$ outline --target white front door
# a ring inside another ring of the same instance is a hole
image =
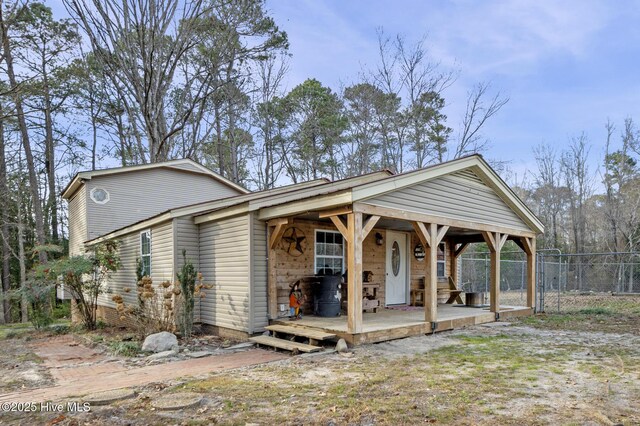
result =
[[[385,296],[387,305],[403,304],[407,304],[407,235],[403,233],[388,231],[386,233],[386,265]]]

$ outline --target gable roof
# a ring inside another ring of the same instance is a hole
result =
[[[336,181],[321,179],[258,192],[244,194],[217,200],[172,209],[147,219],[119,229],[87,242],[92,244],[100,240],[117,237],[178,217],[193,215],[196,224],[204,223],[239,214],[259,210],[258,219],[265,220],[317,210],[324,210],[374,198],[401,189],[465,170],[471,170],[486,185],[536,233],[544,233],[544,225],[526,205],[498,175],[478,153],[417,170],[400,174],[394,174],[387,170],[380,171]]]
[[[205,219],[196,220],[196,223],[209,221],[210,215],[215,215],[220,211],[226,216],[247,211],[250,203],[269,204],[289,201],[301,198],[306,198],[311,194],[328,193],[371,181],[383,179],[393,174],[388,169],[359,176],[333,181],[323,178],[262,191],[249,193],[181,207],[174,208],[124,227],[120,228],[109,233],[85,242],[91,244],[107,239],[116,238],[129,233],[144,229],[177,217],[196,215]]]
[[[69,199],[81,185],[84,181],[89,180],[95,177],[125,173],[151,169],[164,168],[190,173],[195,173],[209,176],[218,181],[244,194],[251,192],[237,184],[210,170],[204,166],[190,159],[179,159],[163,162],[105,169],[90,171],[86,171],[78,172],[61,193],[61,196],[65,199]]]
[[[486,185],[494,191],[502,201],[520,217],[527,226],[537,233],[544,233],[544,225],[526,205],[498,175],[479,154],[475,154],[402,174],[393,175],[379,181],[362,183],[342,191],[314,200],[299,199],[285,206],[271,205],[273,206],[262,205],[258,218],[264,220],[320,209],[328,209],[366,200],[443,176],[466,170],[472,170],[482,181]],[[220,217],[222,212],[217,215]],[[197,217],[196,222],[200,221]]]

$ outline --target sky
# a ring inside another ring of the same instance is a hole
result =
[[[464,110],[467,93],[476,83],[490,82],[493,93],[499,92],[511,100],[486,125],[482,134],[491,142],[486,158],[507,162],[513,174],[507,179],[517,183],[526,169],[535,170],[533,148],[542,143],[551,144],[559,150],[566,149],[570,139],[584,132],[591,144],[592,170],[596,169],[602,157],[606,135],[604,125],[608,118],[617,125],[616,143],[625,118],[640,119],[640,1],[624,0],[573,0],[558,1],[536,0],[367,0],[266,0],[266,8],[279,27],[288,33],[291,55],[285,87],[288,91],[308,78],[315,78],[335,91],[357,81],[360,71],[375,67],[378,62],[376,29],[382,27],[389,36],[401,34],[412,44],[426,36],[425,44],[433,61],[441,64],[442,69],[458,71],[458,79],[444,94],[449,126],[457,130]],[[57,16],[67,15],[61,0],[47,0]]]
[[[551,144],[560,150],[566,149],[570,139],[584,132],[591,144],[592,171],[602,157],[606,135],[604,124],[608,118],[617,125],[618,134],[626,117],[640,119],[640,2],[620,0],[541,1],[509,0],[481,1],[455,0],[451,1],[369,0],[267,0],[266,6],[276,23],[288,33],[291,53],[290,70],[286,83],[288,90],[311,76],[336,90],[355,81],[362,69],[375,67],[378,61],[376,28],[382,27],[387,35],[401,34],[410,42],[418,42],[424,35],[431,58],[445,69],[459,70],[458,79],[444,94],[449,126],[457,129],[464,110],[467,91],[480,82],[490,82],[494,92],[498,91],[510,99],[497,116],[492,118],[482,133],[492,142],[486,158],[509,162],[509,167],[520,179],[525,169],[535,170],[533,148],[541,143]]]

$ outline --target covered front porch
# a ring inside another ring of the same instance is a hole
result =
[[[535,269],[536,235],[544,231],[543,225],[515,194],[479,156],[471,156],[405,174],[386,176],[371,175],[337,182],[323,191],[260,205],[257,218],[267,223],[268,264],[267,295],[269,321],[286,321],[290,286],[295,282],[303,283],[323,272],[343,276],[342,306],[329,317],[306,317],[291,324],[334,331],[352,343],[388,340],[406,336],[429,333],[533,312],[535,304]],[[465,294],[460,282],[458,261],[463,252],[473,243],[485,243],[491,258],[488,303],[474,303],[476,308],[464,307]],[[501,254],[506,241],[513,241],[526,255],[526,302],[521,306],[502,306],[500,300]]]
[[[269,259],[268,270],[269,313],[271,321],[318,329],[336,334],[353,344],[376,342],[414,335],[425,334],[494,321],[500,318],[533,313],[535,284],[535,234],[530,231],[442,217],[364,203],[354,203],[337,208],[316,210],[268,220]],[[302,320],[289,323],[281,307],[288,302],[288,292],[292,282],[301,282],[317,273],[319,265],[318,233],[324,231],[337,233],[344,250],[344,263],[337,270],[338,275],[344,272],[343,315],[331,317],[320,317],[306,314]],[[486,243],[491,253],[491,278],[488,304],[478,307],[469,307],[464,304],[465,295],[460,287],[458,261],[461,254],[473,243]],[[507,240],[513,240],[527,254],[527,300],[525,306],[501,306],[500,301],[500,253]],[[307,240],[310,247],[302,257],[294,258],[277,248],[288,247],[289,242],[282,243],[283,235],[292,227]],[[375,301],[378,307],[374,312],[366,312],[371,305],[372,287],[377,294]],[[401,286],[394,293],[390,287],[399,280]],[[279,210],[264,210],[262,214],[276,214]],[[373,275],[373,284],[367,280],[367,275]],[[413,306],[416,298],[421,306]]]
[[[310,315],[294,322],[284,319],[273,320],[273,323],[323,331],[334,334],[353,345],[369,343],[374,343],[412,336],[428,334],[474,325],[494,322],[496,317],[488,308],[481,308],[467,307],[463,305],[450,305],[440,304],[438,308],[436,322],[425,322],[423,310],[407,308],[407,310],[391,309],[383,309],[375,313],[363,312],[363,322],[362,331],[358,333],[349,332],[346,318],[342,316],[338,317],[319,317]],[[532,309],[521,306],[502,306],[501,318],[512,318],[532,314]]]

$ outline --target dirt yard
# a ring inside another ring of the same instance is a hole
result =
[[[201,379],[175,380],[138,387],[138,397],[105,406],[94,406],[89,413],[4,413],[0,415],[0,424],[140,424],[412,424],[423,423],[469,425],[572,425],[640,425],[640,315],[599,310],[565,315],[541,315],[518,322],[489,324],[435,335],[410,338],[356,348],[349,356],[332,353],[288,357],[283,360],[210,374]],[[14,367],[18,371],[36,370],[43,384],[52,380],[19,340],[11,339],[0,346],[1,366],[19,356],[26,367]],[[203,395],[201,405],[178,411],[160,411],[150,408],[153,401],[165,395],[184,391],[194,392]],[[2,393],[15,388],[16,384],[4,383]]]

